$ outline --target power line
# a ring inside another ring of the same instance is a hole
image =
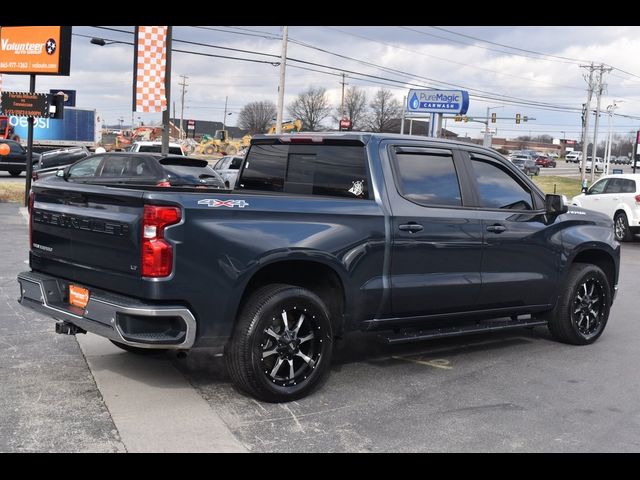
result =
[[[585,63],[587,60],[574,59],[566,57],[543,53],[511,46],[487,40],[477,37],[453,31],[445,29],[441,27],[433,26],[428,26],[431,28],[448,33],[471,39],[494,45],[537,55],[555,58],[558,59],[565,60],[572,63]]]
[[[325,28],[339,32],[343,34],[352,36],[383,45],[417,54],[429,58],[434,58],[438,60],[462,66],[489,72],[497,75],[506,76],[523,80],[536,82],[547,85],[570,89],[581,90],[579,87],[557,84],[541,80],[528,78],[478,66],[466,63],[459,62],[449,59],[407,48],[378,40],[372,39],[368,37],[350,32],[345,31],[337,28],[326,26]]]

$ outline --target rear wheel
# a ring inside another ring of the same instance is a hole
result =
[[[128,352],[146,356],[155,355],[163,353],[167,351],[167,349],[157,348],[143,348],[129,345],[112,340],[110,340],[114,345]]]
[[[226,363],[232,380],[238,388],[261,400],[269,402],[282,402],[291,401],[307,395],[322,383],[329,371],[333,345],[332,329],[327,308],[318,296],[306,289],[284,284],[273,284],[261,288],[254,292],[244,306],[238,318],[233,336],[225,351]]]
[[[556,307],[547,314],[549,331],[556,339],[562,342],[577,345],[585,345],[595,342],[603,332],[608,319],[611,302],[611,291],[608,279],[602,270],[597,265],[577,263],[572,265],[567,278],[567,282],[558,300]]]
[[[226,149],[226,154],[229,155],[235,155],[237,152],[237,150],[235,146],[229,145]]]
[[[10,169],[9,172],[10,175],[14,177],[17,177],[21,175],[22,171],[21,169]]]
[[[633,240],[633,234],[629,228],[627,216],[624,212],[619,212],[614,219],[614,231],[616,240],[620,242],[625,242]]]
[[[214,146],[210,145],[207,145],[204,150],[204,154],[209,155],[211,155],[215,153],[216,152],[216,148]]]

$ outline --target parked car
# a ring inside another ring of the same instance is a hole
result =
[[[614,233],[617,241],[629,241],[633,239],[633,235],[640,232],[640,174],[617,174],[603,176],[597,181],[584,193],[573,197],[571,204],[603,213],[614,220]]]
[[[130,146],[128,150],[130,152],[157,153],[161,153],[162,142],[152,141],[137,141]],[[169,143],[169,149],[168,153],[171,155],[177,155],[186,156],[180,144],[174,143]]]
[[[50,175],[55,175],[60,168],[70,165],[92,154],[85,146],[80,146],[46,151],[41,154],[38,162],[33,166],[33,179],[37,180]]]
[[[223,156],[213,167],[222,178],[227,188],[234,188],[235,186],[238,175],[245,157],[239,156]]]
[[[535,175],[535,176],[539,175],[540,168],[532,158],[527,159],[519,158],[521,156],[517,156],[512,159],[512,163],[525,173],[525,174],[530,175]]]
[[[174,155],[164,156],[148,153],[112,152],[91,155],[63,169],[58,170],[55,176],[46,177],[43,181],[112,185],[125,184],[165,187],[184,187],[225,188],[224,180],[211,168],[206,160]]]
[[[596,157],[595,162],[595,172],[600,173],[604,171],[604,164],[601,157]],[[592,157],[588,156],[586,161],[585,164],[585,171],[587,172],[591,172],[592,164]],[[579,166],[579,170],[581,173],[582,169],[582,163],[580,160]]]
[[[631,165],[632,162],[630,157],[626,156],[618,156],[617,158],[620,164],[627,165]]]
[[[12,176],[16,177],[26,170],[27,158],[27,150],[17,141],[5,139],[0,139],[0,144],[6,144],[9,146],[10,150],[9,154],[0,156],[0,171],[7,171]],[[40,160],[40,154],[34,152],[32,155],[32,161],[34,165]]]
[[[577,163],[581,162],[582,158],[582,152],[579,152],[573,151],[566,154],[565,157],[566,162],[571,163]]]
[[[406,135],[342,132],[338,134],[254,135],[235,190],[174,192],[168,189],[34,182],[31,199],[29,271],[18,274],[20,304],[58,320],[56,331],[67,334],[94,332],[130,351],[207,349],[224,355],[231,380],[241,391],[267,402],[290,402],[316,390],[330,371],[334,339],[350,331],[376,331],[390,344],[547,324],[553,338],[573,345],[594,343],[604,331],[617,289],[621,247],[612,236],[613,222],[603,214],[566,205],[560,195],[545,194],[521,171],[490,149],[467,143]],[[402,379],[383,388],[404,388]]]
[[[555,160],[559,158],[559,154],[555,152],[552,152],[547,155],[547,156],[552,159]]]
[[[538,156],[535,160],[536,165],[540,166],[544,168],[556,168],[556,161],[553,159],[547,156]]]

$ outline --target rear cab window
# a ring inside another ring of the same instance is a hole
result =
[[[367,159],[364,145],[358,141],[327,141],[315,144],[310,143],[298,144],[270,143],[254,143],[248,152],[236,190],[255,190],[296,194],[338,197],[356,199],[370,199],[371,192],[367,166]]]

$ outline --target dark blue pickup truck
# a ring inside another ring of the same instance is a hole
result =
[[[21,304],[57,319],[57,332],[74,334],[88,331],[104,336],[126,350],[213,348],[225,353],[231,378],[240,389],[265,401],[287,401],[307,395],[329,371],[334,338],[349,330],[379,330],[382,338],[391,343],[526,326],[547,325],[556,339],[571,344],[591,344],[603,333],[617,288],[620,248],[614,237],[612,221],[602,214],[568,206],[559,195],[544,195],[524,174],[494,151],[466,143],[407,136],[348,132],[254,137],[234,191],[97,185],[86,178],[63,177],[34,183],[30,211],[30,271],[19,274]]]

